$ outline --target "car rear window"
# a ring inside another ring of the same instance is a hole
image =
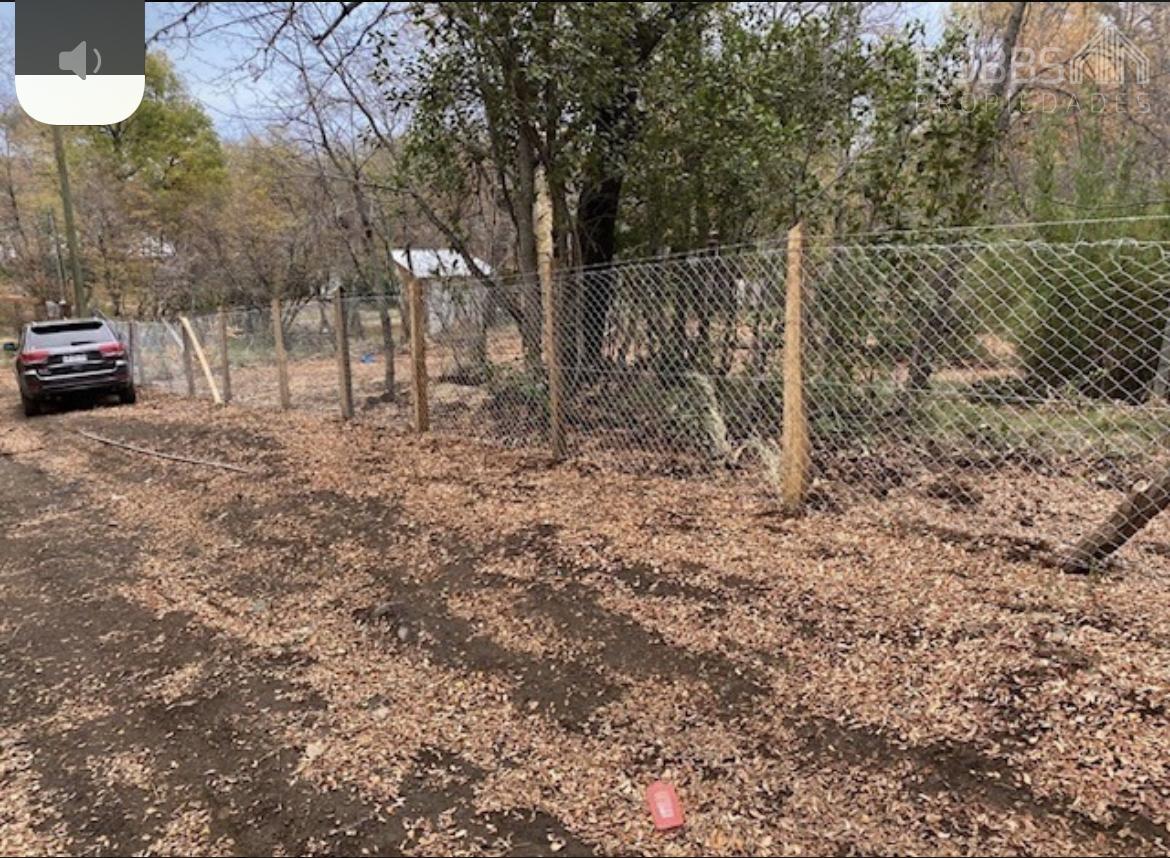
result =
[[[55,348],[110,341],[116,338],[102,321],[82,321],[80,322],[64,322],[35,325],[30,328],[27,340],[27,345],[45,348]]]

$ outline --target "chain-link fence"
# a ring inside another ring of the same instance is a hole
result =
[[[944,244],[814,246],[805,260],[809,298],[806,379],[817,462],[822,472],[842,474],[833,467],[864,449],[901,473],[920,465],[988,468],[1014,463],[1041,473],[1113,474],[1119,483],[1131,483],[1165,445],[1170,370],[1170,244],[1121,240],[1072,242],[970,240]]]
[[[1046,241],[964,237],[950,242],[810,243],[801,254],[802,377],[815,501],[838,503],[916,485],[952,501],[1001,478],[1051,481],[1056,493],[1128,491],[1155,472],[1167,450],[1170,386],[1170,243],[1130,240]],[[514,446],[544,446],[550,442],[550,421],[557,419],[570,455],[623,469],[734,481],[757,488],[778,485],[783,467],[785,305],[789,255],[781,246],[660,259],[556,274],[550,313],[535,278],[482,283],[465,278],[425,283],[426,389],[432,429]],[[406,295],[343,300],[357,415],[410,425],[413,376]],[[234,402],[278,407],[281,400],[273,311],[266,307],[188,319],[216,374],[226,354]],[[336,412],[339,399],[337,312],[331,299],[283,303],[280,313],[291,407]],[[169,321],[136,323],[137,372],[140,382],[204,396],[210,392],[198,365],[187,382],[181,324]],[[1082,522],[1109,507],[1100,496],[1069,514]],[[559,410],[550,409],[549,358],[555,353]],[[938,488],[939,476],[959,477],[972,484]]]

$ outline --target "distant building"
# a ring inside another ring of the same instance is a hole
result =
[[[451,249],[404,248],[391,250],[391,255],[396,265],[406,274],[421,279],[475,278],[462,255]],[[476,257],[472,257],[473,262],[483,274],[492,275],[491,265]]]
[[[399,279],[413,278],[426,284],[428,332],[439,339],[451,338],[462,341],[468,338],[478,340],[487,324],[489,313],[487,287],[473,272],[462,255],[451,249],[401,248],[391,250],[391,256],[398,269]],[[476,257],[471,259],[482,274],[491,276],[492,270],[488,263]]]

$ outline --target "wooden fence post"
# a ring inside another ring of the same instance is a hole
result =
[[[341,415],[344,420],[350,420],[354,417],[353,391],[350,360],[348,329],[348,315],[346,306],[344,289],[339,287],[334,295],[334,326],[337,344],[336,351],[339,375],[339,390]]]
[[[802,357],[803,225],[799,223],[788,232],[787,251],[785,316],[783,358],[782,502],[788,511],[797,511],[803,503],[807,489],[810,460],[809,431],[804,400],[804,383]]]
[[[291,400],[289,386],[288,364],[284,338],[280,298],[272,298],[272,319],[278,375],[280,406],[282,410],[289,410],[291,406]]]
[[[226,308],[220,307],[217,313],[217,321],[220,344],[220,362],[222,385],[222,397],[224,405],[230,403],[232,396],[230,360],[227,317]]]
[[[384,360],[384,394],[389,401],[396,400],[395,349],[392,319],[390,313],[390,301],[387,293],[388,287],[387,278],[381,278],[377,299],[377,305],[380,327],[382,335],[382,348]],[[392,279],[395,264],[391,258],[388,270]],[[397,290],[398,282],[396,278],[392,280]]]
[[[137,323],[133,320],[129,321],[128,338],[128,348],[132,382],[137,385],[141,383],[140,378],[137,343]]]
[[[543,345],[548,385],[549,439],[553,460],[564,459],[565,449],[563,418],[563,370],[560,343],[560,324],[559,291],[554,276],[553,213],[546,179],[542,169],[537,176],[537,192],[534,207],[534,223],[539,276],[541,284],[543,309]]]
[[[412,368],[412,392],[416,432],[424,433],[429,430],[429,410],[427,386],[426,343],[427,324],[422,282],[410,274],[407,279],[410,325]]]
[[[194,371],[192,359],[192,347],[191,338],[186,325],[180,325],[182,348],[182,360],[184,375],[186,383],[187,397],[195,397],[195,388]]]

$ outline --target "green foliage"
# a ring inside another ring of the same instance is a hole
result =
[[[664,47],[647,81],[644,94],[645,129],[630,159],[628,178],[631,200],[624,216],[624,243],[631,251],[641,253],[702,247],[713,228],[723,241],[735,242],[782,229],[809,212],[831,178],[825,179],[835,155],[847,149],[858,127],[857,101],[869,95],[869,52],[858,36],[858,10],[844,3],[817,15],[765,19],[731,6],[722,6],[709,17],[707,27],[680,35]]]
[[[1049,225],[1038,228],[1040,237],[1057,245],[1072,245],[1064,252],[1045,251],[1016,275],[1017,328],[1022,359],[1029,377],[1039,389],[1072,389],[1095,395],[1138,401],[1145,397],[1157,366],[1164,330],[1164,312],[1169,299],[1159,273],[1163,268],[1160,249],[1094,244],[1117,236],[1165,240],[1167,223],[1155,220],[1142,224],[1103,224]],[[1034,142],[1032,191],[1037,219],[1043,222],[1084,219],[1084,213],[1148,210],[1147,195],[1166,196],[1165,188],[1145,186],[1134,178],[1136,143],[1125,135],[1113,140],[1101,116],[1091,114],[1083,121],[1074,150],[1062,152],[1063,128],[1053,120],[1044,126]]]
[[[1020,348],[1024,366],[1035,387],[1040,390],[1071,389],[1092,395],[1139,401],[1145,397],[1156,368],[1164,327],[1165,287],[1149,272],[1164,269],[1160,248],[1143,249],[1111,244],[1078,246],[1051,259],[1040,260],[1025,278],[1026,312],[1021,315]]]
[[[864,231],[962,226],[977,222],[982,214],[990,171],[986,167],[1000,134],[997,121],[1002,104],[980,96],[959,73],[968,44],[968,36],[959,30],[949,30],[938,45],[928,50],[915,49],[916,30],[899,39],[887,39],[873,52],[873,98],[867,105],[866,146],[859,159],[856,185],[861,204],[844,213],[846,226]]]
[[[843,3],[809,14],[718,4],[628,4],[442,3],[416,6],[416,23],[425,34],[424,46],[400,69],[395,39],[385,33],[379,51],[379,73],[390,96],[413,111],[407,149],[411,171],[445,194],[465,194],[478,174],[495,179],[507,203],[522,180],[516,147],[529,144],[548,169],[554,186],[577,192],[590,177],[619,175],[626,197],[620,212],[621,249],[631,254],[700,247],[714,228],[725,242],[775,234],[799,217],[897,227],[910,220],[970,221],[981,200],[979,183],[955,181],[984,155],[993,132],[994,106],[963,103],[964,89],[953,68],[963,43],[958,35],[920,56],[921,32],[912,28],[876,39],[862,37],[861,9]],[[638,102],[631,113],[613,111],[627,93]]]
[[[169,60],[164,55],[153,53],[147,56],[145,94],[140,105],[131,117],[114,125],[93,127],[87,131],[88,156],[96,162],[95,167],[105,172],[132,192],[136,192],[167,224],[173,224],[185,210],[197,202],[222,190],[226,176],[224,159],[219,140],[210,118],[199,104],[191,99]]]
[[[167,57],[151,53],[145,62],[146,83],[143,101],[132,116],[118,124],[71,129],[65,141],[72,178],[83,266],[91,293],[109,310],[120,314],[135,304],[139,307],[158,306],[160,270],[178,268],[174,261],[209,208],[218,207],[226,191],[226,168],[218,136],[205,110],[189,96]],[[58,204],[56,186],[48,187],[54,209]],[[190,258],[194,274],[200,260]],[[40,157],[47,161],[51,154],[46,150]]]

